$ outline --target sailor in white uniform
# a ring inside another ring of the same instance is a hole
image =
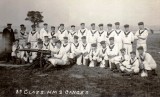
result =
[[[118,46],[119,53],[120,53],[120,49],[124,48],[123,47],[123,40],[122,40],[124,36],[124,32],[120,29],[120,23],[118,22],[115,23],[115,29],[116,27],[115,31],[116,35],[115,33],[115,42]]]
[[[71,45],[72,44],[68,43],[68,37],[64,37],[64,43],[62,43],[62,50],[63,48],[67,55],[68,54],[70,53]]]
[[[78,36],[74,36],[74,41],[71,45],[71,54],[70,52],[69,57],[73,59],[74,57],[76,60],[76,64],[78,65],[82,65],[82,63],[81,60],[82,62],[81,58],[82,60],[81,55],[81,47],[79,42],[78,41],[79,36],[78,38]]]
[[[91,46],[88,42],[87,44],[86,36],[83,36],[82,38],[82,42],[80,46],[81,46],[81,48],[82,56],[81,54],[82,60],[82,64],[85,65],[89,65],[89,53],[91,49]]]
[[[57,41],[56,36],[53,36],[51,40],[50,39],[50,43],[49,46],[50,44],[49,48],[50,46],[49,50],[52,52],[55,52],[56,42]]]
[[[97,45],[98,44],[95,43],[91,44],[91,50],[89,54],[89,56],[90,62],[89,67],[95,67],[97,64],[99,56],[99,48],[98,50]]]
[[[50,36],[50,33],[48,29],[48,24],[46,23],[42,24],[44,25],[44,28],[41,29],[39,34],[40,40],[41,38],[43,42],[44,40],[44,36]]]
[[[48,36],[44,36],[43,49],[46,50],[50,50],[50,41]]]
[[[142,46],[138,47],[137,49],[139,53],[138,59],[139,59],[140,64],[140,68],[142,71],[141,72],[141,76],[144,77],[151,76],[151,74],[156,74],[155,70],[157,67],[157,65],[155,61],[152,56],[148,53],[147,54]]]
[[[100,67],[102,68],[106,68],[104,67],[108,68],[109,66],[109,62],[107,52],[107,46],[105,41],[102,41],[100,42],[101,46],[99,53],[99,57],[98,62],[100,62]]]
[[[56,43],[56,47],[59,49],[57,53],[56,54],[52,54],[52,57],[47,60],[51,62],[51,64],[44,69],[47,70],[54,66],[54,67],[58,65],[69,65],[69,60],[67,55],[64,49],[60,47],[63,47],[61,46],[61,42],[59,39]]]
[[[51,30],[50,33],[49,38],[52,39],[52,37],[56,37],[57,38],[58,37],[56,31],[55,32],[55,27],[53,26],[51,26]]]
[[[130,55],[130,53],[132,50],[133,46],[132,45],[134,41],[134,34],[130,31],[129,30],[129,25],[127,24],[125,25],[124,26],[125,30],[124,33],[124,37],[122,38],[123,42],[123,45],[126,50],[126,54]]]
[[[20,25],[20,30],[18,34],[19,44],[24,48],[27,42],[28,36],[27,32],[26,31],[25,25],[23,24]]]
[[[135,34],[135,38],[137,41],[137,49],[140,45],[141,46],[144,48],[144,51],[147,51],[147,45],[146,40],[147,42],[148,33],[147,29],[144,28],[144,23],[143,22],[139,22],[138,25],[139,25],[139,29]],[[138,54],[138,52],[135,53]]]
[[[79,29],[78,32],[79,42],[83,41],[81,40],[82,36],[86,36],[87,41],[88,39],[87,40],[88,36],[87,38],[88,30],[85,26],[85,23],[81,23],[80,25],[81,25],[80,31]]]
[[[57,32],[58,38],[61,42],[62,40],[62,44],[63,42],[64,37],[68,37],[68,31],[64,28],[64,24],[60,24],[60,26]]]
[[[75,29],[75,25],[71,25],[71,30],[70,30],[68,35],[69,41],[69,43],[73,43],[74,41],[74,36],[76,35],[77,37],[78,34],[76,30]]]
[[[108,29],[105,36],[106,36],[105,40],[106,39],[107,46],[108,45],[110,44],[109,39],[111,37],[115,37],[115,32],[113,28],[112,30],[112,24],[107,24],[107,29]]]
[[[96,29],[95,28],[95,23],[92,23],[91,26],[91,30],[88,30],[88,34],[87,37],[88,43],[92,44],[93,43],[97,43],[97,39],[98,33]]]
[[[103,28],[103,24],[99,24],[98,27],[99,25],[99,31],[98,32],[97,39],[98,47],[102,47],[101,46],[100,42],[103,41],[107,40],[106,39],[106,33],[107,33]]]
[[[107,51],[109,62],[109,63],[111,70],[117,69],[116,68],[115,61],[115,57],[117,57],[119,52],[118,49],[118,47],[116,43],[115,45],[114,38],[115,37],[110,37],[109,39],[110,43],[108,47],[107,45]]]
[[[35,43],[36,43],[38,38],[39,38],[39,33],[40,32],[36,31],[36,27],[34,25],[30,26],[32,27],[32,31],[29,32],[28,38],[28,42],[32,43],[31,44],[31,48],[33,48]]]

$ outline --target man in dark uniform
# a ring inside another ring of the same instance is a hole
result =
[[[9,62],[11,59],[12,46],[14,41],[15,41],[15,38],[13,30],[11,27],[12,24],[7,24],[7,26],[3,31],[2,35],[4,46],[4,50],[5,54],[6,62]]]

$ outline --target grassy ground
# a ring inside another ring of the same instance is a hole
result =
[[[138,75],[135,75],[131,77],[126,77],[128,76],[123,77],[119,74],[115,73],[113,73],[107,69],[100,69],[99,67],[91,68],[90,68],[86,66],[78,66],[74,65],[74,66],[63,69],[58,68],[54,69],[54,68],[49,71],[44,73],[38,71],[42,71],[40,69],[32,70],[26,70],[26,67],[15,68],[7,67],[0,67],[0,97],[160,97],[160,71],[159,73],[160,68],[159,63],[160,65],[160,54],[156,53],[160,51],[160,34],[154,34],[149,36],[148,43],[148,52],[153,56],[157,63],[158,67],[157,72],[158,72],[158,76],[151,78],[142,78]],[[57,91],[57,93],[51,94],[41,94],[36,95],[32,94],[33,95],[27,94],[28,95],[20,94],[16,94],[16,89],[20,89],[25,90],[27,89],[31,91],[34,90],[42,90],[46,91],[51,90]],[[85,91],[83,95],[74,94],[70,94],[65,90],[76,91]],[[62,94],[59,94],[60,89],[62,92]],[[39,72],[34,72],[37,71]]]

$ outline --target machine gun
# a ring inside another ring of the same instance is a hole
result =
[[[45,55],[51,55],[51,51],[50,50],[46,50],[32,49],[19,49],[19,51],[33,52],[37,52],[37,57],[39,57],[39,62],[41,68],[42,66],[42,62],[43,64],[42,59],[43,59]]]

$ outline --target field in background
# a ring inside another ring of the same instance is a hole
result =
[[[43,73],[39,71],[41,71],[41,69],[30,70],[26,70],[24,67],[18,68],[9,68],[0,67],[0,76],[1,74],[0,81],[0,97],[160,97],[160,64],[160,54],[157,52],[160,52],[160,34],[150,34],[148,38],[147,45],[148,43],[148,51],[153,57],[156,61],[158,66],[157,70],[158,74],[159,75],[150,79],[144,79],[137,75],[130,77],[126,77],[128,76],[123,77],[119,74],[115,73],[113,73],[107,69],[102,69],[98,67],[92,68],[90,68],[86,66],[78,66],[76,65],[62,69],[60,68],[52,69],[47,72]],[[88,94],[84,95],[64,95],[66,94],[59,95],[53,94],[55,95],[16,95],[15,93],[17,89],[39,90],[64,90],[62,91],[69,90],[73,91],[76,90],[83,90],[88,91]],[[135,43],[134,46],[135,48]]]

